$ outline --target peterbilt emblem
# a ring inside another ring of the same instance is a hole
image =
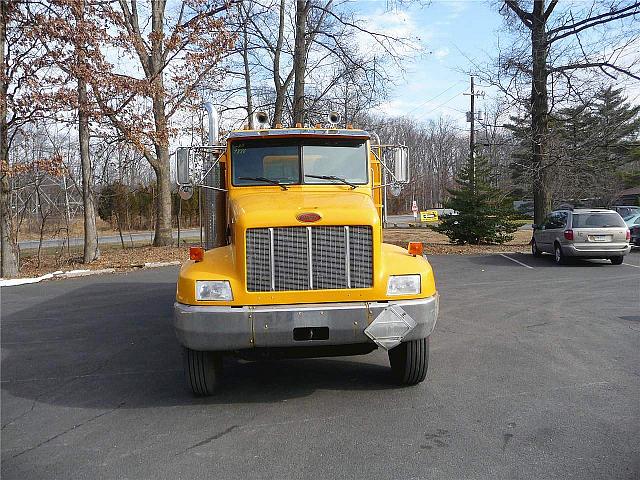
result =
[[[309,223],[311,222],[315,222],[321,219],[321,217],[319,214],[312,212],[304,212],[306,213],[301,213],[296,216],[296,219],[301,222]]]

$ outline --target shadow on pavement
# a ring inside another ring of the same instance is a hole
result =
[[[316,359],[246,362],[230,359],[225,361],[225,374],[221,391],[218,395],[205,399],[195,398],[186,388],[182,370],[182,355],[171,325],[172,308],[175,292],[174,283],[148,283],[114,282],[93,284],[68,291],[44,303],[39,303],[18,311],[3,313],[2,326],[2,390],[13,396],[48,404],[87,408],[140,408],[196,404],[265,403],[309,395],[318,389],[357,390],[380,390],[394,388],[385,355],[385,366],[379,365],[379,354],[337,359]]]

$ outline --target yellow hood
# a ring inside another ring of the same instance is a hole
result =
[[[380,221],[375,205],[371,197],[365,193],[358,193],[353,191],[343,192],[333,190],[319,192],[299,191],[290,189],[286,191],[270,192],[263,191],[237,195],[230,199],[230,221],[241,229],[263,227],[330,225],[378,225]],[[304,223],[296,219],[297,214],[314,212],[320,215],[320,220],[312,223]]]

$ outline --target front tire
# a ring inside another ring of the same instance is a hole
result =
[[[222,358],[220,353],[205,351],[198,351],[183,347],[184,368],[185,376],[189,387],[195,395],[202,396],[207,396],[214,393],[219,382],[222,371]]]
[[[404,342],[390,350],[388,354],[393,375],[396,380],[399,384],[408,386],[415,385],[421,382],[425,379],[428,368],[429,350],[429,337],[420,339]]]
[[[614,256],[616,257],[611,257],[610,260],[613,265],[621,265],[623,262],[624,257],[622,256]]]

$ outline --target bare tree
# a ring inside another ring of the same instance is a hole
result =
[[[603,76],[608,79],[622,77],[640,79],[637,56],[629,56],[638,37],[637,17],[640,13],[640,2],[618,1],[597,2],[560,5],[558,0],[533,0],[528,8],[519,0],[504,0],[502,11],[513,35],[506,50],[500,49],[495,70],[482,70],[481,77],[502,89],[505,95],[524,110],[530,120],[530,157],[527,167],[531,183],[535,209],[535,222],[540,222],[551,207],[549,187],[551,181],[550,168],[557,162],[550,148],[549,123],[555,109],[575,100],[585,100],[585,94],[596,80],[600,87]],[[527,87],[528,95],[522,95]]]
[[[34,38],[40,41],[47,52],[45,60],[62,72],[63,76],[43,78],[43,90],[50,91],[52,112],[76,110],[79,148],[82,177],[83,214],[84,226],[84,245],[83,261],[88,264],[100,257],[96,225],[96,211],[93,187],[93,172],[90,154],[90,119],[97,117],[95,102],[90,98],[87,86],[95,71],[104,69],[105,61],[101,49],[108,37],[107,31],[98,20],[100,12],[93,3],[83,0],[53,0],[45,6],[38,5],[31,13]],[[68,85],[75,82],[75,91]]]
[[[90,82],[94,94],[103,112],[119,132],[140,151],[155,172],[157,187],[154,246],[172,244],[169,140],[175,130],[171,126],[170,121],[197,97],[198,89],[205,79],[214,74],[221,57],[233,42],[219,14],[227,10],[234,0],[216,6],[206,0],[186,0],[173,5],[169,12],[166,0],[143,2],[132,0],[118,0],[117,4],[102,2],[103,16],[109,19],[114,33],[110,46],[124,56],[137,59],[141,77],[122,66],[101,72]]]
[[[389,84],[402,68],[402,62],[409,53],[417,52],[418,48],[413,39],[396,37],[371,30],[349,9],[350,1],[318,0],[261,0],[241,4],[238,24],[232,27],[243,40],[227,60],[227,84],[222,95],[216,95],[224,110],[246,108],[249,126],[253,126],[252,114],[255,109],[270,110],[272,126],[289,122],[307,124],[322,122],[329,110],[339,110],[352,119],[361,112],[383,101]],[[241,91],[244,100],[238,99]],[[236,82],[242,82],[241,89]]]
[[[29,34],[32,27],[26,14],[25,1],[17,0],[0,1],[0,63],[2,70],[0,74],[0,179],[1,183],[0,200],[0,226],[1,274],[4,278],[14,276],[18,273],[19,263],[19,252],[10,201],[12,187],[11,182],[12,176],[20,171],[20,166],[16,167],[9,157],[12,142],[23,126],[41,113],[44,107],[40,93],[37,89],[31,88],[42,66],[41,60],[42,52]]]

